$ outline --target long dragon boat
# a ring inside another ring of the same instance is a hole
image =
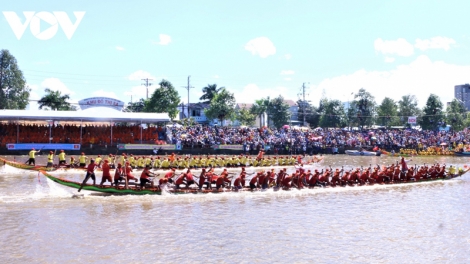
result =
[[[0,157],[0,161],[2,165],[8,165],[17,169],[23,170],[38,171],[46,171],[50,172],[54,174],[59,173],[80,173],[84,172],[87,168],[80,167],[60,166],[55,165],[52,167],[38,166],[34,166],[9,160]],[[216,172],[220,171],[224,168],[227,168],[229,172],[240,172],[242,167],[248,168],[252,168],[257,170],[268,169],[277,169],[286,167],[289,168],[293,168],[299,164],[295,163],[294,164],[284,165],[258,166],[253,166],[221,167],[214,167]],[[323,160],[324,156],[318,157],[314,156],[313,158],[308,158],[304,159],[302,164],[307,167],[312,166],[319,163]],[[161,168],[153,168],[152,172],[159,174],[163,174],[167,172],[170,168],[165,169]],[[189,168],[176,168],[176,173],[180,173],[184,172]],[[190,168],[193,173],[197,173],[201,172],[201,168]],[[137,168],[132,170],[137,173],[141,172],[143,168]],[[96,171],[100,172],[102,168],[97,168]],[[115,171],[111,168],[111,172]]]
[[[100,185],[85,184],[75,181],[54,176],[44,171],[40,172],[49,179],[59,184],[76,189],[113,195],[161,195],[165,193],[172,194],[196,194],[219,193],[223,193],[247,191],[253,191],[252,189],[248,188],[237,189],[232,187],[228,188],[214,189],[216,188],[206,189],[200,189],[196,187],[185,187],[179,188],[171,187],[166,184],[160,188],[161,187],[147,187],[144,189],[140,189],[138,184],[134,183],[128,183],[127,187],[122,185],[116,187],[108,185],[98,186]],[[456,175],[449,176],[442,178],[436,178],[434,179],[430,178],[417,181],[390,183],[384,185],[396,185],[413,184],[427,182],[433,182],[450,180],[460,176],[470,171],[470,168],[456,170]],[[286,189],[284,188],[270,187],[273,191],[297,189],[299,188],[293,187]],[[342,188],[339,186],[324,186],[324,188]],[[368,184],[361,185],[357,184],[351,186],[373,186]],[[376,183],[378,185],[383,186],[382,184]],[[311,187],[303,187],[307,189]],[[300,188],[301,191],[304,188]]]

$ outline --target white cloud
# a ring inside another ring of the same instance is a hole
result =
[[[147,78],[155,80],[155,77],[154,77],[148,72],[142,70],[138,70],[138,71],[131,73],[128,77],[129,81],[130,80],[136,81],[135,80],[141,81],[143,79]]]
[[[217,79],[221,77],[219,75],[215,75],[211,78]]]
[[[426,39],[422,40],[417,38],[414,46],[419,49],[423,51],[427,50],[428,49],[440,49],[449,50],[451,45],[456,43],[454,39],[450,38],[437,36],[430,39]]]
[[[292,70],[282,70],[280,74],[283,75],[293,75],[295,72]]]
[[[286,60],[290,60],[292,57],[292,55],[290,54],[285,54],[284,57]]]
[[[391,63],[395,61],[395,58],[391,57],[385,57],[384,61],[387,63]]]
[[[45,88],[48,88],[53,91],[60,91],[62,95],[69,94],[67,95],[72,95],[76,93],[74,92],[67,87],[64,83],[57,78],[46,78],[41,84],[41,89],[42,87],[44,91]]]
[[[376,51],[380,52],[385,55],[390,54],[406,57],[413,55],[414,51],[414,49],[413,45],[409,43],[409,42],[402,38],[400,38],[396,40],[385,40],[385,41],[380,38],[379,38],[374,41],[374,47]]]
[[[289,81],[293,80],[290,78],[284,78],[284,80]]]
[[[159,34],[159,39],[158,41],[154,41],[152,42],[153,44],[162,45],[168,45],[171,41],[171,36],[164,34]]]
[[[258,55],[262,58],[266,58],[267,57],[275,54],[276,53],[276,49],[274,45],[268,38],[264,37],[259,37],[249,41],[245,46],[246,50],[251,52],[254,55]]]
[[[397,101],[401,99],[402,96],[411,94],[417,97],[419,107],[423,107],[431,93],[437,95],[444,104],[451,101],[454,96],[454,86],[460,84],[468,83],[468,72],[470,72],[470,66],[463,66],[450,64],[440,61],[431,61],[426,55],[422,55],[409,64],[396,66],[397,67],[389,71],[373,71],[359,70],[351,74],[325,79],[319,83],[316,89],[310,93],[312,103],[317,105],[322,91],[325,91],[326,98],[337,99],[344,102],[354,99],[350,96],[351,92],[357,93],[360,88],[363,88],[374,96],[379,105],[386,96]]]
[[[114,92],[108,92],[101,89],[101,90],[94,91],[92,94],[94,97],[107,97],[116,99],[120,99],[119,98]]]
[[[115,46],[116,50],[122,51],[126,50],[124,48],[120,46],[116,46],[116,48]]]

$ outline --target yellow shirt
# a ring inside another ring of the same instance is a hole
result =
[[[48,154],[47,159],[48,159],[48,163],[52,163],[53,162],[54,154]]]
[[[79,155],[79,163],[86,163],[86,161],[87,157],[85,155],[81,155],[80,157]]]
[[[65,161],[66,160],[65,155],[65,154],[66,153],[62,152],[57,156],[59,157],[59,161]]]
[[[35,154],[40,151],[31,150],[29,153],[29,157],[34,159],[35,158]]]

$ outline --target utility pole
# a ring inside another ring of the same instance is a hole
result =
[[[187,111],[188,115],[187,116],[188,120],[190,117],[190,109],[189,98],[190,100],[189,94],[190,88],[195,88],[191,86],[190,85],[190,77],[192,76],[188,76],[187,82],[187,86],[186,87],[182,86],[187,89],[188,93]],[[184,115],[184,105],[183,103],[182,112]]]
[[[298,96],[302,96],[302,102],[303,122],[303,126],[306,126],[306,105],[307,103],[305,99],[305,95],[306,95],[305,91],[306,87],[304,82],[301,89],[301,93],[298,94]]]
[[[141,79],[146,82],[141,84],[146,86],[146,98],[148,101],[149,96],[148,98],[148,87],[152,85],[152,83],[149,83],[149,80],[154,80],[152,79],[147,78],[145,79]]]

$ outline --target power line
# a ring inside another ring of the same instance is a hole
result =
[[[302,84],[301,93],[298,94],[298,96],[302,96],[303,100],[302,101],[303,117],[303,125],[306,126],[306,112],[305,114],[307,103],[305,99],[305,94],[306,96],[305,90],[306,86],[305,88],[305,83]]]
[[[146,98],[148,101],[148,87],[152,85],[152,83],[149,83],[149,80],[154,80],[152,79],[146,78],[141,80],[147,81],[141,85],[145,85],[146,87]]]
[[[192,76],[188,76],[187,81],[187,86],[183,88],[186,88],[188,92],[188,96],[187,109],[187,114],[188,112],[187,118],[191,117],[190,116],[190,107],[189,98],[190,100],[189,94],[190,88],[195,88],[191,86],[190,85],[190,77]],[[182,104],[182,112],[184,115],[184,104]]]

